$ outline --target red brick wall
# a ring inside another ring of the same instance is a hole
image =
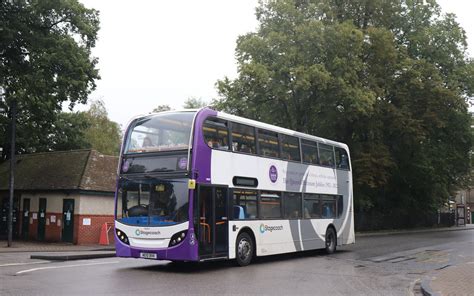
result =
[[[46,224],[45,235],[45,241],[52,242],[56,242],[61,241],[62,231],[62,225],[63,221],[62,217],[62,213],[46,213],[46,218],[48,222],[49,219],[49,224],[50,225]],[[56,216],[56,221],[53,223],[51,223],[51,216]],[[62,220],[61,221],[61,225],[59,227],[58,224],[58,219]]]
[[[112,223],[111,225],[112,227],[109,232],[109,243],[112,244],[114,243],[113,227],[114,219],[113,215],[108,216],[104,215],[75,215],[74,220],[75,218],[75,231],[74,235],[75,237],[74,242],[78,244],[98,244],[100,237],[102,225],[107,222]],[[83,218],[87,218],[91,219],[91,225],[83,225]]]
[[[62,228],[62,213],[46,213],[46,219],[50,221],[49,224],[45,224],[45,241],[50,242],[61,242]],[[32,224],[29,223],[28,239],[35,240],[38,238],[38,219],[34,219]],[[22,220],[27,218],[23,216],[23,212],[21,212],[21,217],[19,227],[19,235],[22,239],[24,233],[21,233],[22,228],[21,226]],[[51,216],[56,216],[56,221],[53,223],[51,223]],[[34,213],[31,211],[28,218],[30,222]],[[61,219],[61,225],[58,226],[58,219]],[[34,212],[35,213],[38,215],[38,213]]]
[[[35,219],[31,221],[34,223],[30,224],[29,225],[29,239],[36,240],[37,238],[38,221],[39,220]],[[31,218],[33,213],[31,211],[30,214],[30,220]]]
[[[90,215],[74,215],[74,223],[73,244],[98,244],[100,237],[102,225],[106,222],[112,223],[114,222],[114,216]],[[45,241],[50,242],[61,242],[63,221],[63,217],[62,213],[46,213],[46,218],[51,222],[51,216],[56,216],[56,221],[45,226]],[[38,219],[32,219],[33,223],[29,225],[29,232],[28,239],[33,240],[37,240],[38,235]],[[114,235],[113,224],[109,232],[109,243],[114,244]],[[91,218],[91,225],[83,225],[83,218]],[[21,228],[21,223],[23,218],[23,213],[21,213],[21,217],[19,225],[19,229],[20,237],[22,237]],[[33,212],[30,212],[29,219],[33,216]],[[58,225],[58,219],[62,221],[59,227]]]

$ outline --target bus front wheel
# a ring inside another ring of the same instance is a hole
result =
[[[243,232],[238,235],[236,243],[236,261],[239,266],[245,266],[249,265],[253,257],[254,253],[254,244],[252,239],[248,233],[247,232]]]
[[[329,227],[326,232],[325,239],[325,250],[327,254],[331,254],[335,252],[337,243],[336,238],[336,234],[333,227]]]

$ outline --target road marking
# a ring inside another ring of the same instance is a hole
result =
[[[43,261],[41,262],[37,262],[21,263],[12,263],[4,264],[0,264],[0,267],[17,266],[25,265],[36,264],[41,264],[50,263],[53,261]]]
[[[58,266],[43,267],[24,270],[17,272],[16,275],[31,272],[42,270],[52,269],[69,268],[75,267],[90,266],[95,265],[114,264],[119,263],[119,261],[113,261],[109,262],[99,262],[95,263],[79,264],[72,265]]]

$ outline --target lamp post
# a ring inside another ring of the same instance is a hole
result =
[[[15,152],[16,130],[16,123],[17,103],[14,98],[11,102],[11,107],[10,111],[11,115],[11,143],[10,168],[9,191],[9,203],[8,226],[8,247],[11,247],[12,243],[13,223],[13,212],[14,190],[14,179],[15,157]]]
[[[10,158],[10,167],[9,190],[9,204],[7,225],[8,231],[8,247],[11,247],[12,243],[13,225],[13,212],[14,190],[14,179],[15,157],[16,128],[17,104],[16,99],[12,99],[10,104],[11,128],[11,138],[10,145],[11,143]],[[0,101],[4,102],[5,107],[8,105],[5,96],[5,88],[0,85]],[[0,152],[3,153],[3,148],[4,147],[0,148]],[[6,110],[0,107],[0,111],[4,111]]]

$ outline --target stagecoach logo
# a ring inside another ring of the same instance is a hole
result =
[[[276,182],[278,178],[278,174],[277,169],[274,165],[271,165],[269,169],[269,177],[272,183],[275,183]]]
[[[276,226],[270,226],[263,224],[261,224],[260,227],[260,231],[263,235],[265,232],[269,232],[283,230],[283,226],[282,225]]]
[[[137,236],[144,235],[159,235],[161,234],[160,231],[156,230],[152,231],[146,230],[136,229],[135,233]]]

